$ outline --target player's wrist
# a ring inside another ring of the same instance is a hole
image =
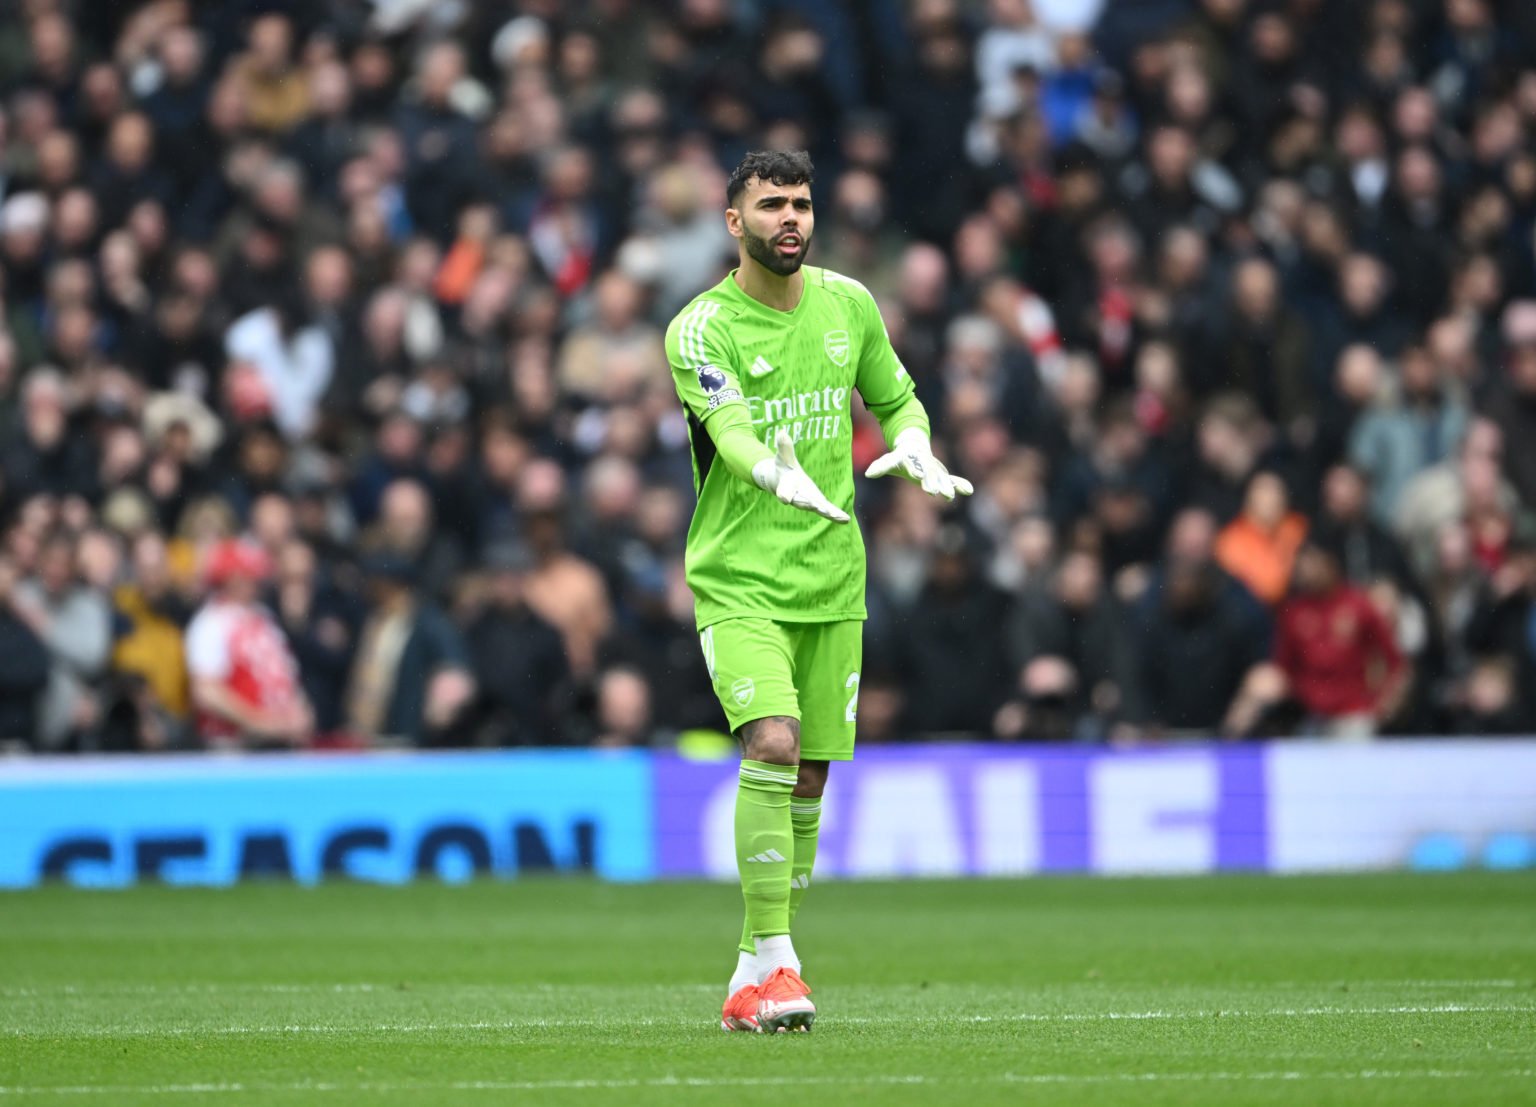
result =
[[[754,464],[751,470],[751,475],[754,482],[760,489],[769,492],[775,492],[778,486],[780,475],[776,459],[771,456],[760,460]]]
[[[904,429],[898,433],[892,443],[892,447],[896,452],[907,453],[915,453],[921,455],[932,455],[932,450],[929,435],[920,428],[913,426]]]

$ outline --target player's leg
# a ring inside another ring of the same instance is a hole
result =
[[[767,619],[736,619],[713,625],[701,632],[701,642],[711,679],[732,729],[742,743],[743,758],[738,775],[734,835],[746,920],[721,1024],[726,1029],[756,1029],[757,985],[763,960],[776,963],[794,955],[788,937],[788,909],[793,837],[789,806],[797,778],[799,711],[794,692],[792,646],[782,628]]]
[[[740,730],[743,758],[740,770],[735,819],[735,835],[748,930],[753,941],[759,979],[784,964],[799,968],[790,939],[790,900],[794,850],[792,795],[798,779],[800,720],[789,716],[771,716],[746,722]]]
[[[863,625],[851,623],[799,625],[787,628],[794,645],[794,673],[797,698],[800,704],[799,767],[789,808],[794,839],[790,909],[791,920],[810,884],[819,833],[821,800],[831,760],[846,760],[852,757]],[[809,1029],[816,1015],[809,988],[801,978],[799,961],[776,965],[768,963],[766,942],[760,936],[757,941],[761,996],[757,1017],[761,1030]]]
[[[854,747],[858,690],[862,650],[862,623],[855,622],[805,625],[796,636],[795,667],[797,696],[801,705],[801,756],[796,786],[790,803],[796,850],[792,868],[790,918],[794,919],[811,883],[818,844],[822,801],[832,760],[851,760]]]
[[[823,795],[828,775],[829,762],[821,759],[801,759],[796,786],[791,798],[790,810],[794,844],[789,911],[791,928],[809,888],[817,854]]]

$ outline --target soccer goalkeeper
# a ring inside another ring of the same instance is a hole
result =
[[[739,245],[739,267],[688,305],[671,323],[665,340],[675,384],[688,416],[698,503],[687,537],[687,580],[694,594],[703,655],[716,692],[743,748],[733,830],[746,914],[736,966],[722,1013],[722,1029],[769,1032],[809,1029],[816,1014],[790,937],[792,920],[810,884],[829,762],[852,759],[861,662],[866,556],[859,528],[853,524],[852,390],[881,423],[889,451],[867,468],[866,477],[898,473],[945,500],[973,491],[969,482],[951,475],[930,451],[928,417],[890,343],[871,294],[857,281],[804,263],[814,230],[811,161],[804,152],[758,152],[748,155],[728,181],[726,223]]]

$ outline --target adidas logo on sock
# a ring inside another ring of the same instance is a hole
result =
[[[773,848],[746,859],[750,863],[778,863],[785,862],[786,858]]]
[[[790,883],[792,888],[801,889],[808,889],[810,882],[810,878],[809,874],[802,874],[792,878]]]

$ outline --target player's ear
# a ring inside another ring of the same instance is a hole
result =
[[[725,209],[725,219],[728,232],[735,238],[741,238],[743,233],[741,213],[739,209],[733,207]]]

